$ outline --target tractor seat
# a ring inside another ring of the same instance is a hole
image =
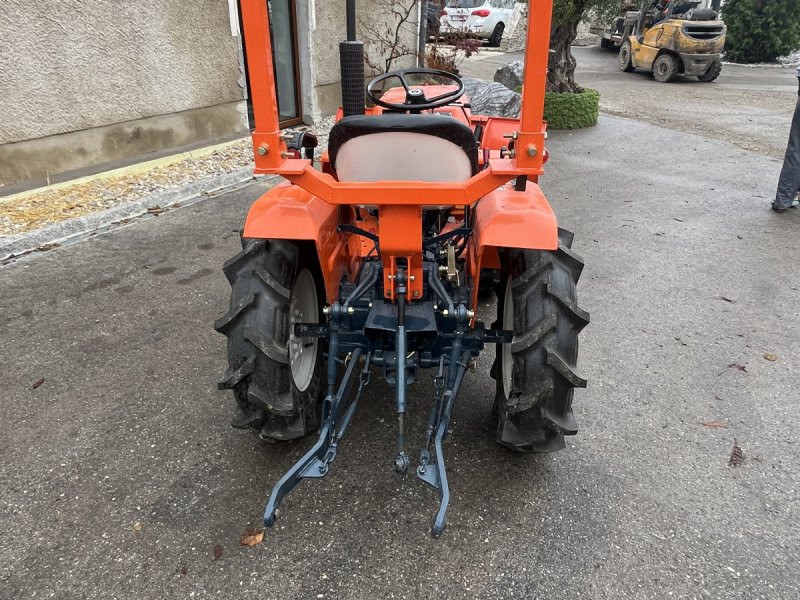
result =
[[[329,158],[339,180],[344,182],[411,181],[436,182],[458,182],[467,180],[478,172],[478,147],[471,129],[449,115],[383,114],[374,116],[358,115],[343,118],[334,125],[330,133],[328,148]]]

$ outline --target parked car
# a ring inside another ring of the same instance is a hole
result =
[[[499,46],[506,26],[512,16],[516,0],[447,0],[446,6],[442,13],[440,21],[440,34],[455,33],[468,34],[488,40],[490,46]]]

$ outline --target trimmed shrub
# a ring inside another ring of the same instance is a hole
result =
[[[599,108],[599,92],[585,87],[582,93],[557,93],[547,92],[545,96],[544,117],[548,124],[548,129],[574,129],[592,126],[597,123]]]

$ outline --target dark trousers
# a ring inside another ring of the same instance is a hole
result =
[[[782,169],[780,174],[774,206],[778,208],[784,208],[789,207],[797,194],[800,190],[800,97],[798,99],[791,126],[789,140]]]

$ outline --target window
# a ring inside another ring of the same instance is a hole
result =
[[[487,0],[448,0],[447,7],[454,8],[464,8],[469,9],[483,7]]]
[[[279,109],[279,117],[282,124],[299,121],[300,115],[298,92],[298,77],[296,59],[296,52],[294,2],[290,0],[269,0],[268,4],[270,16],[270,24],[275,75],[276,91]]]

